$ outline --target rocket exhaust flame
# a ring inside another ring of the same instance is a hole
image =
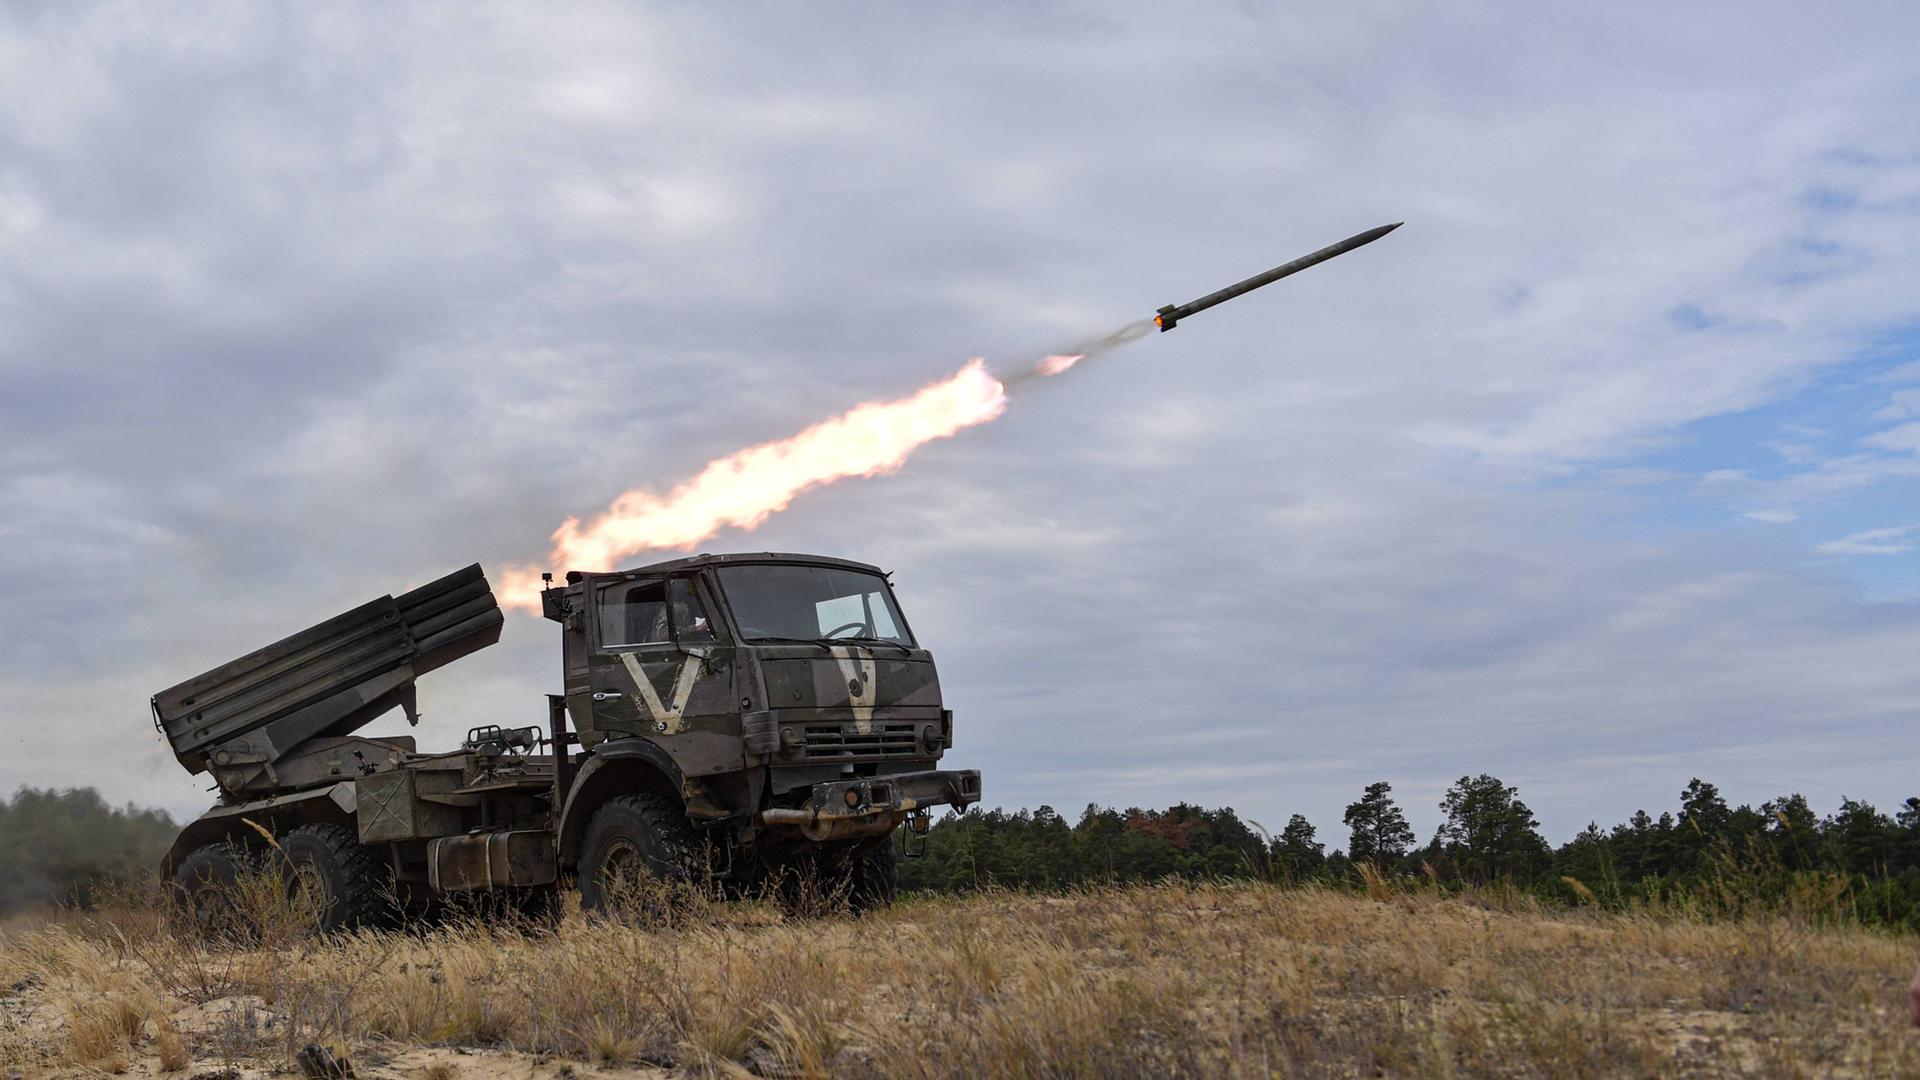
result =
[[[1000,417],[1009,405],[1009,390],[1033,379],[1058,375],[1093,355],[1147,334],[1151,322],[1141,322],[1079,346],[1075,352],[1044,357],[1029,370],[1001,381],[976,357],[954,375],[901,399],[865,402],[788,438],[743,449],[709,462],[698,474],[663,495],[640,487],[618,496],[605,511],[586,522],[571,517],[554,532],[548,566],[560,569],[608,570],[642,552],[687,551],[730,527],[751,531],[806,490],[852,477],[870,477],[897,471],[918,447]],[[523,565],[504,568],[498,593],[503,606],[538,613],[541,568]]]
[[[728,528],[753,529],[806,490],[850,477],[869,477],[896,471],[919,446],[999,417],[1007,408],[1007,388],[976,358],[954,375],[902,399],[864,402],[789,438],[746,448],[709,462],[696,476],[663,494],[636,487],[617,497],[605,511],[585,523],[572,517],[555,530],[549,565],[561,569],[606,570],[643,551],[687,550]],[[520,566],[505,569],[499,591],[503,605],[539,611],[539,568]]]
[[[1090,358],[1146,336],[1155,329],[1172,329],[1177,321],[1379,238],[1398,227],[1397,223],[1365,232],[1189,303],[1162,308],[1155,318],[1131,322],[1108,334],[1038,360],[1029,369],[1000,380],[976,357],[952,376],[895,401],[869,401],[784,439],[747,448],[709,462],[696,476],[663,494],[637,487],[617,497],[607,509],[587,522],[571,517],[554,532],[548,565],[556,569],[607,570],[641,552],[687,551],[730,527],[751,531],[809,489],[852,477],[869,477],[897,471],[918,447],[997,418],[1007,410],[1010,392],[1031,380],[1060,376]],[[500,604],[540,612],[540,568],[524,565],[506,567],[500,575]]]

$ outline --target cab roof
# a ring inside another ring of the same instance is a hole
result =
[[[612,572],[593,572],[567,571],[565,578],[568,584],[584,581],[670,573],[688,570],[731,565],[763,564],[815,565],[856,570],[885,576],[886,572],[874,565],[834,557],[800,553],[754,552],[748,553],[713,554],[707,553]]]

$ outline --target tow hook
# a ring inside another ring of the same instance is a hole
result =
[[[930,848],[929,834],[932,826],[931,814],[925,810],[918,810],[909,814],[906,823],[906,830],[901,839],[900,853],[906,858],[920,858],[926,856]]]

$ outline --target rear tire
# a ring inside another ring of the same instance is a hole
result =
[[[640,793],[612,798],[596,811],[588,827],[582,847],[578,879],[583,911],[604,913],[633,904],[640,911],[660,914],[690,888],[694,880],[694,857],[701,840],[679,801],[662,794]]]
[[[237,931],[237,909],[235,892],[241,867],[239,853],[231,843],[221,842],[195,849],[179,862],[173,876],[173,897],[179,913],[195,933],[210,937]]]
[[[383,890],[388,878],[370,849],[360,844],[354,831],[339,824],[316,824],[299,827],[282,836],[280,846],[286,862],[286,877],[290,896],[302,891],[313,897],[316,929],[322,933],[330,933],[371,923],[383,910]]]

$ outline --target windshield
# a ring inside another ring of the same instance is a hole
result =
[[[907,645],[913,644],[884,579],[876,574],[846,569],[796,565],[745,565],[719,568],[717,574],[743,636],[748,640],[791,639],[878,640]]]

